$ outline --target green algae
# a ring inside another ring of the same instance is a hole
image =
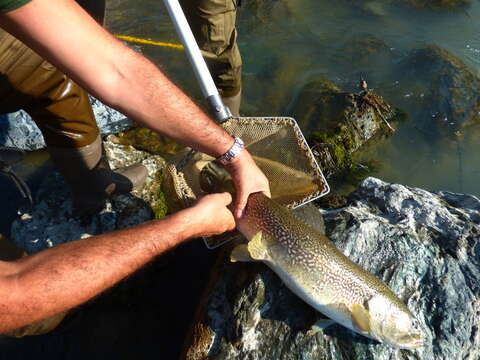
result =
[[[153,213],[154,219],[159,219],[165,217],[169,212],[168,202],[164,192],[162,188],[163,178],[163,171],[158,171],[154,179],[143,192],[147,194],[147,201],[149,204]]]
[[[155,219],[159,219],[165,217],[168,213],[168,208],[167,201],[165,195],[162,191],[161,191],[157,193],[157,198],[156,200],[151,206],[154,216]]]

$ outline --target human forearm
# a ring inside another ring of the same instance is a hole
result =
[[[8,331],[73,307],[82,303],[108,288],[160,254],[193,235],[198,226],[192,223],[190,217],[182,212],[162,220],[154,221],[132,228],[76,241],[70,242],[24,258],[14,263],[2,263],[0,278],[0,332]]]
[[[179,142],[216,157],[226,152],[233,143],[233,138],[209,117],[175,85],[159,71],[157,67],[148,60],[129,49],[130,53],[121,60],[121,64],[115,64],[123,70],[119,77],[114,96],[114,106],[130,118],[145,125],[154,130]]]
[[[72,0],[58,0],[53,4],[47,0],[34,0],[29,3],[4,15],[0,14],[0,25],[5,28],[63,71],[88,91],[136,121],[145,125],[182,143],[214,156],[222,155],[233,143],[233,138],[205,115],[189,98],[161,73],[159,69],[144,57],[125,46],[100,26]]]

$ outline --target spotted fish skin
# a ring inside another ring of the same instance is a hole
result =
[[[250,194],[243,218],[238,222],[238,228],[250,241],[245,248],[253,261],[262,261],[275,271],[286,285],[296,294],[313,307],[333,320],[354,331],[379,341],[386,342],[398,347],[411,348],[421,346],[422,336],[414,323],[414,318],[408,309],[383,282],[354,263],[341,253],[326,236],[300,221],[285,208],[279,205],[261,193]],[[406,344],[400,342],[398,332],[402,332],[401,337],[414,336],[414,341],[408,340]],[[398,313],[401,320],[390,319],[383,311]],[[395,320],[403,323],[397,326],[403,329],[396,329]],[[232,255],[233,261],[238,251],[234,251]]]

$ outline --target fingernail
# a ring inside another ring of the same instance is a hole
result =
[[[241,218],[243,215],[243,210],[237,210],[236,212],[236,216],[237,218]]]

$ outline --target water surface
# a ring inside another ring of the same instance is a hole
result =
[[[369,149],[367,158],[377,164],[372,174],[387,181],[425,188],[432,191],[445,190],[480,195],[476,180],[480,174],[480,140],[474,136],[463,136],[457,139],[438,139],[426,129],[418,129],[423,122],[433,104],[422,103],[422,93],[417,93],[403,81],[402,73],[396,72],[396,67],[413,49],[436,44],[462,59],[477,75],[480,69],[480,22],[474,20],[480,17],[480,3],[476,1],[471,6],[454,11],[414,10],[380,1],[364,2],[365,6],[354,6],[358,2],[343,0],[332,2],[313,0],[268,1],[256,2],[250,0],[240,9],[238,19],[239,43],[244,63],[243,72],[244,94],[242,112],[247,115],[270,116],[291,115],[292,103],[305,83],[319,77],[325,77],[335,82],[342,90],[356,91],[359,77],[365,77],[370,86],[394,105],[407,112],[407,120],[399,125],[395,136]],[[127,0],[114,0],[109,3],[108,26],[112,32],[160,41],[179,42],[162,1],[138,0],[135,7]],[[148,45],[135,45],[135,48],[154,61],[191,96],[201,100],[201,95],[184,54],[180,51]],[[361,61],[362,51],[345,52],[345,45],[355,39],[368,38],[373,36],[388,47],[387,56],[368,63]]]

